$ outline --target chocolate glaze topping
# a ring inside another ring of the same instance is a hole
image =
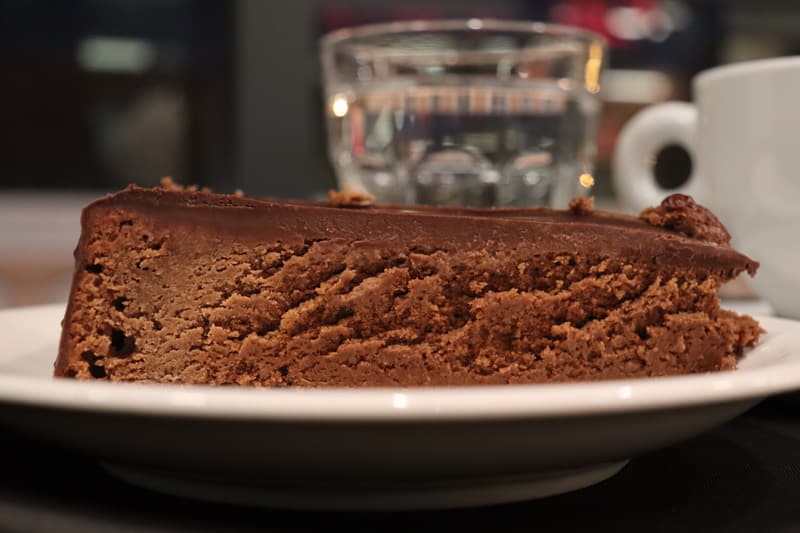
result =
[[[731,237],[712,213],[685,195],[673,195],[656,208],[645,209],[639,218],[593,210],[589,202],[574,202],[570,210],[554,210],[547,208],[503,208],[485,209],[450,207],[384,205],[362,206],[358,209],[347,209],[323,203],[256,199],[194,191],[130,186],[125,190],[98,200],[87,207],[83,214],[84,226],[89,217],[102,216],[108,210],[131,210],[149,215],[157,224],[187,224],[199,231],[225,235],[242,242],[276,241],[289,242],[308,240],[342,239],[354,242],[385,242],[406,246],[422,246],[439,249],[487,248],[524,242],[534,244],[546,252],[617,255],[668,265],[692,265],[735,275],[743,271],[754,275],[759,264],[727,246]]]

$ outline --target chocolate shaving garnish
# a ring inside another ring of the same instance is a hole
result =
[[[373,195],[357,191],[341,191],[329,190],[328,195],[328,201],[332,206],[341,207],[367,207],[373,205],[375,198]]]
[[[184,187],[176,183],[171,176],[166,176],[161,178],[160,182],[161,188],[171,191],[183,191]]]
[[[587,198],[585,197],[579,196],[572,199],[569,203],[569,208],[573,214],[581,216],[587,216],[592,214],[594,210],[594,198],[592,197]]]
[[[706,208],[698,204],[689,196],[682,194],[672,194],[663,200],[659,206],[645,209],[640,213],[640,218],[653,226],[662,227],[679,233],[691,238],[726,246],[730,244],[731,237],[727,230],[713,213]]]
[[[195,184],[186,186],[181,185],[175,181],[171,176],[161,177],[160,183],[161,189],[169,191],[184,192],[200,192],[206,194],[212,194],[215,192],[209,187],[205,186],[201,187]],[[241,189],[236,189],[233,194],[233,196],[240,197],[245,197]]]

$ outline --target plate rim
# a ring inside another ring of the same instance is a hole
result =
[[[771,317],[755,316],[757,320],[778,339],[790,337],[797,349],[781,360],[758,368],[679,376],[626,379],[576,383],[392,388],[265,389],[246,387],[216,387],[200,385],[184,385],[81,382],[62,378],[51,378],[47,387],[42,387],[43,378],[0,373],[0,403],[101,414],[116,414],[225,420],[291,422],[427,422],[558,418],[625,414],[759,399],[800,388],[800,321]],[[63,314],[64,303],[0,310],[0,335],[9,315],[28,313],[34,316]]]

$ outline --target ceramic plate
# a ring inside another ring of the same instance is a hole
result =
[[[769,395],[800,389],[800,322],[764,317],[758,319],[768,332],[756,347],[748,351],[736,371],[690,376],[568,384],[402,389],[273,390],[229,387],[117,384],[56,380],[51,377],[64,305],[0,311],[0,422],[96,456],[115,474],[140,486],[192,497],[286,508],[341,509],[417,509],[494,504],[552,495],[596,483],[616,473],[630,458],[694,436],[739,414]]]

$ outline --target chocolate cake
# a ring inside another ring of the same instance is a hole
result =
[[[756,342],[761,331],[754,319],[720,309],[717,292],[721,285],[745,271],[753,276],[758,264],[729,247],[730,236],[714,215],[685,196],[674,195],[637,218],[594,211],[591,202],[578,198],[568,210],[374,206],[362,197],[350,204],[340,195],[329,204],[262,200],[170,188],[130,188],[90,204],[82,214],[82,235],[76,251],[76,267],[54,375],[91,380],[269,386],[399,386],[531,383],[656,376],[732,369],[744,348]]]

